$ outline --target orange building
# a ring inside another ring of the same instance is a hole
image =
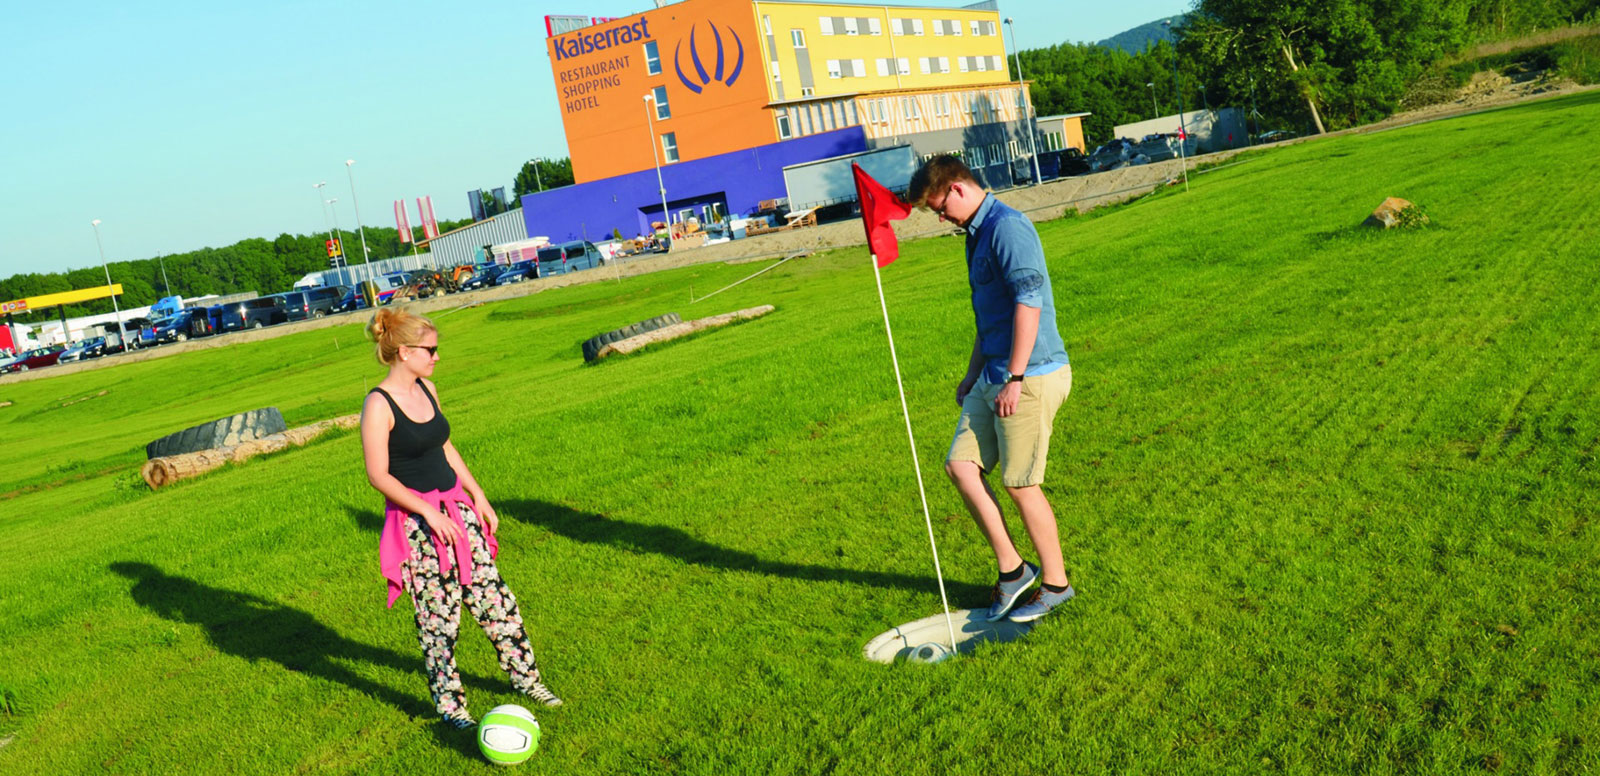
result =
[[[551,37],[547,43],[576,183],[582,183],[651,168],[659,160],[662,164],[703,158],[775,142],[776,134],[767,106],[761,50],[750,0],[690,0]]]

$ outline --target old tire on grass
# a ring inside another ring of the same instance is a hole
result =
[[[146,445],[147,458],[153,458],[177,455],[237,444],[286,431],[285,421],[277,408],[270,407],[247,412],[192,427],[161,438]]]
[[[677,313],[668,313],[590,338],[581,345],[585,361],[591,362],[596,360],[601,349],[607,345],[645,333],[680,323],[681,319]]]

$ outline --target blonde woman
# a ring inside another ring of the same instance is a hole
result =
[[[366,397],[361,420],[362,443],[368,482],[386,498],[386,519],[380,540],[380,564],[388,585],[388,604],[391,608],[403,589],[411,594],[432,699],[445,722],[462,730],[473,726],[453,654],[463,602],[487,634],[515,688],[545,706],[561,705],[561,700],[544,685],[514,597],[496,568],[498,517],[450,439],[450,429],[430,378],[439,359],[437,330],[427,318],[384,307],[374,315],[367,332],[376,343],[377,359],[389,368],[387,376]]]

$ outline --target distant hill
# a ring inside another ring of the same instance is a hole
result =
[[[1104,47],[1120,49],[1131,54],[1137,54],[1153,43],[1162,40],[1171,41],[1171,37],[1163,22],[1169,20],[1175,25],[1180,23],[1187,15],[1178,15],[1158,20],[1133,28],[1101,41],[1096,44]]]

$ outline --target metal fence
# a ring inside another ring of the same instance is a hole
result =
[[[472,257],[466,256],[465,261],[443,262],[436,264],[432,253],[414,254],[360,264],[354,264],[345,268],[325,270],[308,276],[315,278],[314,286],[327,286],[334,285],[353,286],[361,282],[397,272],[409,272],[422,269],[434,269],[472,263]]]

